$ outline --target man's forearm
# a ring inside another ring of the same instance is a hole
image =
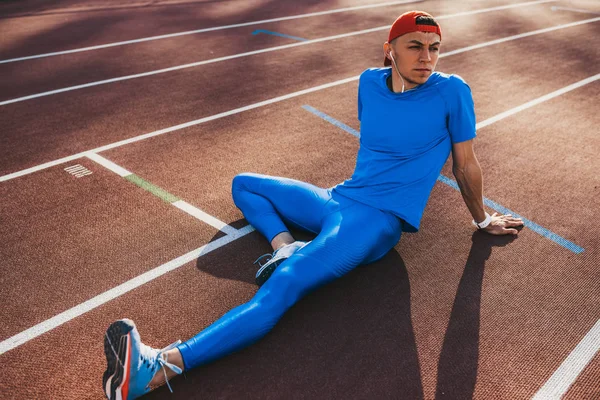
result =
[[[483,202],[483,185],[482,172],[478,161],[475,159],[466,164],[461,168],[454,166],[453,172],[459,186],[463,199],[475,221],[480,222],[486,218]]]

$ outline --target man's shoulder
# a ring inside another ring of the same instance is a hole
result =
[[[441,86],[448,90],[460,90],[466,86],[467,88],[468,85],[464,78],[459,75],[455,74],[448,74],[441,72],[434,72],[435,80],[435,84],[441,85]]]
[[[436,87],[441,96],[447,101],[445,102],[453,103],[459,101],[464,98],[471,95],[471,91],[470,87],[464,79],[460,75],[454,74],[448,74],[440,72],[435,72],[435,80],[432,86]]]

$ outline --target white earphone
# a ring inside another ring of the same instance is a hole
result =
[[[405,84],[401,74],[400,73],[397,66],[396,62],[394,58],[391,49],[388,54],[391,59],[397,73],[399,75],[402,82],[402,88],[401,93],[404,93],[405,89]]]

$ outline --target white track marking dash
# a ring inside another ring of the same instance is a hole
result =
[[[600,319],[596,323],[562,363],[549,379],[534,396],[531,400],[560,400],[584,369],[594,357],[596,353],[600,350]]]
[[[149,282],[198,258],[238,239],[254,231],[253,227],[249,225],[236,231],[235,235],[227,235],[187,253],[136,277],[90,299],[7,339],[0,342],[0,355],[19,346],[80,316]]]

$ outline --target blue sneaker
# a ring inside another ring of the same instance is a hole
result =
[[[272,254],[268,253],[263,255],[257,259],[254,263],[259,265],[259,270],[257,271],[255,280],[257,285],[261,286],[265,283],[280,264],[296,252],[308,244],[307,242],[295,241],[276,250]],[[270,257],[265,264],[261,264],[261,262],[265,257]]]
[[[106,396],[110,400],[116,399],[123,400],[135,399],[151,390],[148,386],[158,369],[162,368],[166,378],[165,366],[178,374],[182,373],[181,369],[163,358],[163,352],[171,349],[182,342],[178,341],[161,350],[154,349],[142,343],[134,322],[128,319],[124,319],[115,322],[110,325],[105,334],[104,349],[107,361],[107,368],[103,377],[103,385]],[[167,384],[172,393],[172,391],[167,379]]]

